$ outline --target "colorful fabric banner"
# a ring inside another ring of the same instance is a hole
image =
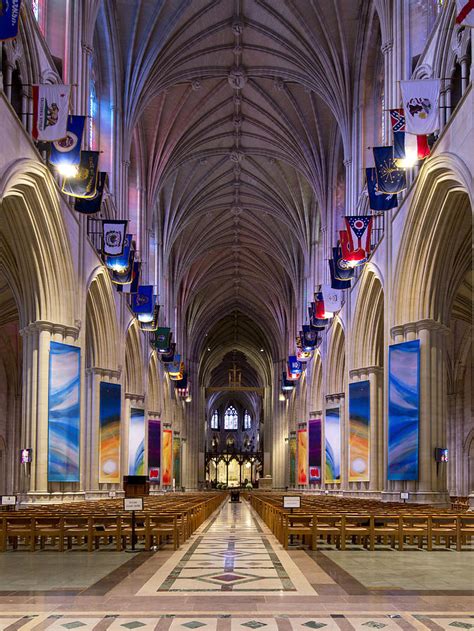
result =
[[[420,339],[389,346],[389,380],[388,435],[388,480],[418,480],[419,439],[420,355]]]
[[[79,482],[80,478],[80,356],[80,348],[51,341],[50,347],[49,370],[48,427],[48,482]]]
[[[10,1],[3,0],[0,4],[0,41],[16,38],[18,34],[19,19],[21,4],[21,0],[8,0]]]
[[[148,424],[148,475],[150,483],[155,484],[160,484],[161,453],[161,420],[149,419]]]
[[[33,95],[33,124],[32,135],[35,140],[44,141],[54,141],[59,140],[65,137],[67,132],[70,92],[70,85],[54,84],[56,85],[35,85],[32,87]]]
[[[104,382],[100,382],[100,401],[99,424],[99,483],[120,483],[120,435],[121,413],[121,388],[120,384],[116,384]]]
[[[366,173],[367,187],[369,199],[369,205],[372,210],[377,211],[387,211],[394,208],[398,205],[398,198],[396,194],[388,194],[380,193],[377,189],[377,181],[375,168],[367,168]]]
[[[377,189],[379,193],[392,194],[398,193],[406,188],[406,174],[405,169],[399,167],[396,162],[394,154],[394,150],[393,146],[373,147],[373,151],[377,182]]]
[[[143,409],[131,408],[129,429],[128,472],[129,475],[144,475],[145,473],[144,459],[145,453],[145,413]]]
[[[308,462],[308,444],[307,440],[308,438],[306,429],[299,429],[298,432],[298,451],[297,455],[298,465],[298,485],[306,485],[308,482],[307,470]]]
[[[321,288],[324,300],[325,317],[331,317],[342,308],[342,295],[339,291],[334,289],[328,284],[323,284]]]
[[[325,417],[325,483],[341,483],[341,439],[340,416],[340,408],[331,408],[326,410]]]
[[[76,211],[85,214],[94,214],[100,211],[101,207],[104,189],[107,184],[108,176],[107,172],[98,172],[97,191],[95,197],[91,198],[92,199],[75,198],[74,207]]]
[[[340,236],[343,260],[352,265],[359,265],[365,263],[369,256],[371,251],[371,235],[373,220],[372,216],[363,215],[363,216],[345,216],[346,231],[340,231]]]
[[[171,332],[170,328],[166,327],[160,327],[155,333],[154,337],[152,339],[152,345],[159,354],[164,354],[170,351],[171,336]]]
[[[291,435],[288,440],[289,454],[289,469],[290,467],[289,476],[289,487],[296,487],[296,466],[297,444],[297,440],[295,435]]]
[[[439,129],[439,100],[441,85],[440,79],[423,79],[421,80],[406,80],[400,82],[403,106],[405,116],[406,132],[417,135],[425,135],[433,133]]]
[[[138,292],[132,295],[132,300],[131,305],[132,311],[136,314],[151,314],[151,320],[155,304],[153,294],[154,286],[152,285],[139,285]]]
[[[79,198],[88,199],[92,199],[97,195],[98,175],[99,152],[95,151],[81,151],[81,158],[77,173],[74,177],[64,179],[62,190],[65,194]]]
[[[85,121],[85,117],[70,115],[67,121],[67,129],[65,137],[53,142],[51,146],[51,150],[49,162],[57,167],[70,166],[79,166],[81,159],[81,147]]]
[[[172,430],[163,430],[162,437],[162,486],[170,486],[172,483]]]
[[[321,482],[322,434],[322,423],[320,418],[316,419],[308,420],[308,457],[309,479],[310,484]]]
[[[180,437],[174,434],[173,439],[173,477],[175,481],[175,488],[181,487],[181,444]]]
[[[369,481],[370,425],[370,381],[361,381],[349,384],[349,481]]]

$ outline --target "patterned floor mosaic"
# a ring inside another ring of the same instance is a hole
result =
[[[242,617],[223,615],[215,617],[205,616],[192,617],[164,616],[122,616],[118,615],[92,616],[78,614],[57,615],[4,616],[0,614],[0,631],[41,631],[133,631],[311,631],[315,630],[328,631],[407,631],[412,629],[438,631],[470,631],[474,629],[474,616],[462,615],[458,617],[444,614],[430,615],[404,614],[390,614],[369,616],[358,614],[351,615],[329,614],[316,617],[299,616],[251,617]]]
[[[269,534],[263,532],[246,505],[227,503],[216,519],[193,540],[188,546],[184,547],[178,559],[172,558],[138,592],[138,596],[153,595],[160,592],[184,592],[259,593],[292,592],[302,595],[316,595],[315,591],[287,553],[277,547]]]

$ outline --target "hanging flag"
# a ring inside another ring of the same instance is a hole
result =
[[[132,235],[125,234],[128,220],[103,220],[102,253],[108,257],[113,257],[106,259],[106,265],[112,269],[122,269],[128,267],[128,255],[131,247]]]
[[[81,159],[81,147],[85,121],[85,116],[77,116],[69,115],[67,121],[67,129],[65,137],[52,142],[49,162],[59,168],[66,166],[79,166]]]
[[[176,353],[173,359],[169,364],[167,367],[167,372],[170,374],[178,374],[180,370],[181,359],[181,355]]]
[[[321,331],[325,330],[325,326],[329,323],[327,319],[320,319],[316,318],[314,314],[315,314],[316,304],[315,302],[311,302],[311,304],[308,308],[308,313],[311,327],[317,331]]]
[[[424,79],[422,80],[409,80],[400,82],[405,120],[406,132],[417,135],[425,135],[433,133],[439,129],[439,98],[441,86],[441,81],[438,79]]]
[[[456,6],[457,10],[456,23],[466,26],[474,27],[474,0],[456,0]]]
[[[320,290],[314,294],[315,307],[314,308],[314,315],[316,319],[320,320],[326,318],[326,314],[323,294]]]
[[[129,285],[132,280],[134,266],[135,250],[132,246],[128,250],[128,263],[127,267],[122,268],[118,269],[110,269],[110,276],[111,282],[117,285],[122,286]],[[126,250],[124,246],[124,255]],[[125,257],[120,257],[121,260]]]
[[[418,160],[422,160],[430,155],[430,149],[426,135],[417,135],[406,133],[406,120],[404,110],[400,108],[390,110],[390,115],[391,119],[394,143],[394,157],[397,161],[402,160],[408,162],[408,166],[412,166]],[[398,161],[398,166],[405,166]]]
[[[107,184],[108,176],[107,172],[99,172],[98,177],[96,195],[90,199],[76,197],[74,205],[75,210],[83,214],[93,214],[99,212],[101,207],[104,189]]]
[[[337,272],[336,267],[336,263],[333,259],[329,259],[329,264],[331,280],[331,288],[341,290],[347,289],[351,287],[351,280],[340,280],[336,275]]]
[[[171,332],[170,328],[166,327],[160,327],[156,332],[151,342],[153,347],[158,353],[163,354],[168,353],[170,349],[171,337]]]
[[[392,146],[386,147],[373,147],[373,152],[374,156],[377,182],[377,189],[379,193],[391,194],[400,192],[406,188],[406,175],[405,170],[397,166],[394,156]]]
[[[295,386],[293,382],[293,381],[287,379],[287,374],[284,372],[282,372],[282,380],[281,387],[282,391],[289,391],[293,390]]]
[[[0,0],[0,41],[16,38],[18,34],[19,18],[20,14],[21,0]]]
[[[98,173],[99,152],[95,151],[81,151],[81,158],[77,173],[74,177],[64,179],[62,190],[64,193],[78,198],[91,199],[95,197],[97,193]]]
[[[340,236],[343,259],[348,263],[354,266],[360,265],[366,262],[371,250],[371,234],[373,217],[369,216],[345,216],[346,230],[340,232]]]
[[[176,343],[170,341],[170,345],[169,352],[160,354],[160,359],[163,364],[170,364],[174,359],[176,347]]]
[[[342,253],[342,249],[339,244],[338,246],[332,248],[333,258],[335,266],[336,278],[339,280],[344,281],[351,280],[354,276],[354,271],[353,267],[349,265],[343,258]]]
[[[306,351],[302,349],[297,349],[296,353],[296,357],[299,362],[301,363],[305,363],[309,361],[312,357],[312,351]]]
[[[302,370],[302,365],[295,355],[288,357],[288,360],[287,364],[288,368],[288,372],[294,377],[291,378],[298,378],[301,376]]]
[[[151,313],[143,314],[138,314],[138,320],[141,331],[151,332],[155,332],[158,328],[158,322],[160,306],[155,304],[155,305]],[[153,297],[153,302],[156,302],[156,296]]]
[[[154,298],[153,293],[154,288],[153,285],[139,285],[138,292],[132,295],[131,307],[133,312],[136,314],[152,314],[155,305],[153,298]]]
[[[341,293],[337,290],[333,289],[330,285],[324,284],[321,289],[324,299],[325,313],[326,317],[332,317],[336,312],[341,310],[342,306],[342,297]]]
[[[386,211],[398,206],[397,194],[386,194],[378,192],[377,187],[377,182],[375,168],[366,168],[367,187],[368,191],[370,208],[375,211]]]
[[[70,93],[70,85],[54,84],[56,85],[36,85],[32,86],[33,94],[33,126],[32,135],[35,140],[48,141],[60,140],[66,136],[67,130]]]
[[[141,261],[134,261],[132,271],[130,282],[127,284],[117,284],[116,291],[128,294],[132,294],[137,293],[140,279],[141,271]]]
[[[319,344],[322,339],[321,337],[315,329],[309,325],[303,325],[302,338],[303,350],[310,351],[314,350]]]

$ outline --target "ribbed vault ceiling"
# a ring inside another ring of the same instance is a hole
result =
[[[174,289],[179,315],[187,333],[189,355],[202,361],[200,375],[206,375],[206,384],[220,380],[216,362],[233,350],[248,354],[263,382],[267,380],[259,350],[263,347],[266,364],[279,360],[285,348],[288,325],[299,298],[299,283],[306,274],[311,244],[318,240],[322,213],[331,206],[335,172],[350,144],[352,62],[361,18],[369,2],[342,0],[210,0],[120,0],[107,6],[116,14],[123,54],[125,138],[136,161],[140,163],[150,214],[148,225],[158,226],[167,275]]]

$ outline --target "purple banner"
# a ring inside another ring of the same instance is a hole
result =
[[[309,434],[308,438],[309,460],[309,483],[312,484],[321,481],[321,456],[322,442],[321,425],[322,427],[321,419],[313,419],[308,422],[308,426]]]
[[[159,420],[149,419],[148,430],[148,471],[150,483],[159,484],[160,480],[161,454],[161,421]]]

